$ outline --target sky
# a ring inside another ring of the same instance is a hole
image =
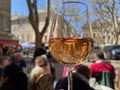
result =
[[[11,14],[17,13],[15,14],[21,14],[21,13],[25,15],[29,15],[27,14],[29,13],[27,4],[26,0],[11,0]],[[43,8],[47,7],[46,6],[45,7],[46,3],[47,0],[38,0],[38,6],[42,5]],[[91,2],[88,2],[89,0],[86,1],[89,3]]]
[[[17,13],[15,14],[21,14],[21,13],[25,15],[29,15],[27,14],[29,13],[27,4],[26,0],[11,0],[11,14]],[[46,1],[47,0],[38,0],[38,4],[40,5],[41,3],[42,7],[45,7]]]

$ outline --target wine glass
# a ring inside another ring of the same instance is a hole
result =
[[[55,9],[53,20],[51,27],[50,38],[49,45],[49,49],[52,55],[55,59],[55,60],[61,64],[62,64],[68,67],[68,90],[72,90],[72,67],[77,65],[81,64],[84,59],[85,61],[85,59],[92,50],[93,46],[93,41],[90,28],[89,18],[87,5],[85,3],[77,1],[66,1],[68,2],[63,2],[57,7]],[[86,32],[90,32],[89,35],[87,34],[86,33]]]

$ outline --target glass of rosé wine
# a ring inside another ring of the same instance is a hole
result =
[[[72,68],[77,65],[81,64],[85,59],[91,52],[93,48],[93,44],[92,33],[90,29],[89,16],[87,5],[85,3],[76,1],[70,1],[66,2],[63,2],[58,6],[55,8],[54,13],[53,20],[52,22],[50,34],[49,49],[52,55],[55,59],[55,60],[61,64],[62,64],[68,67],[68,90],[72,90]]]

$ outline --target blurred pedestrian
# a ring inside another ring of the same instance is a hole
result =
[[[89,82],[88,82],[90,78],[91,74],[91,73],[88,67],[84,65],[80,64],[82,65],[78,65],[77,69],[76,67],[76,72],[72,74],[73,78],[72,76],[73,81],[72,86],[73,84],[73,90],[95,90],[89,86]],[[62,77],[64,78],[59,79],[55,87],[55,90],[68,90],[68,82],[67,77]]]
[[[0,47],[0,56],[4,55],[3,54],[3,50],[1,46]]]
[[[64,66],[63,71],[63,77],[66,77],[68,74],[68,67]],[[74,66],[72,69],[73,74],[75,71],[76,73],[77,66]]]
[[[115,70],[113,66],[112,64],[111,66],[111,64],[104,61],[104,55],[102,51],[100,50],[98,50],[94,52],[94,57],[95,63],[94,63],[90,65],[90,69],[92,73],[92,77],[96,77],[97,74],[103,71],[107,71],[111,72],[112,75],[115,80]]]
[[[10,64],[8,65],[4,68],[3,75],[3,83],[0,89],[1,90],[28,90],[28,79],[26,75],[22,70],[21,67],[17,66],[19,65],[14,64]]]
[[[6,56],[0,56],[0,77],[2,74],[3,70],[10,62],[9,63],[9,58]]]
[[[98,50],[94,52],[94,55],[95,63],[94,63],[90,65],[90,69],[92,73],[92,77],[94,77],[98,83],[98,84],[102,85],[107,86],[114,89],[114,84],[115,74],[115,70],[113,66],[112,64],[111,66],[111,64],[104,61],[104,55],[102,51],[100,50]]]
[[[35,61],[36,57],[40,56],[41,55],[45,55],[46,53],[46,49],[44,45],[44,43],[42,43],[40,48],[36,48],[34,54],[33,63]]]
[[[12,57],[12,61],[11,59],[12,62],[10,63],[13,63],[21,67],[22,69],[27,67],[27,65],[25,61],[22,57],[22,56],[19,52],[15,52]]]
[[[43,55],[36,57],[35,62],[35,66],[32,70],[30,74],[30,88],[32,88],[34,83],[34,82],[38,76],[46,72],[50,73],[51,75],[51,68],[49,63],[48,63],[46,55]]]
[[[4,68],[10,63],[9,60],[10,59],[6,56],[0,56],[0,87],[2,83],[2,77]]]

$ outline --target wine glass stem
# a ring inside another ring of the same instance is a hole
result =
[[[68,67],[68,90],[72,90],[72,67]]]

